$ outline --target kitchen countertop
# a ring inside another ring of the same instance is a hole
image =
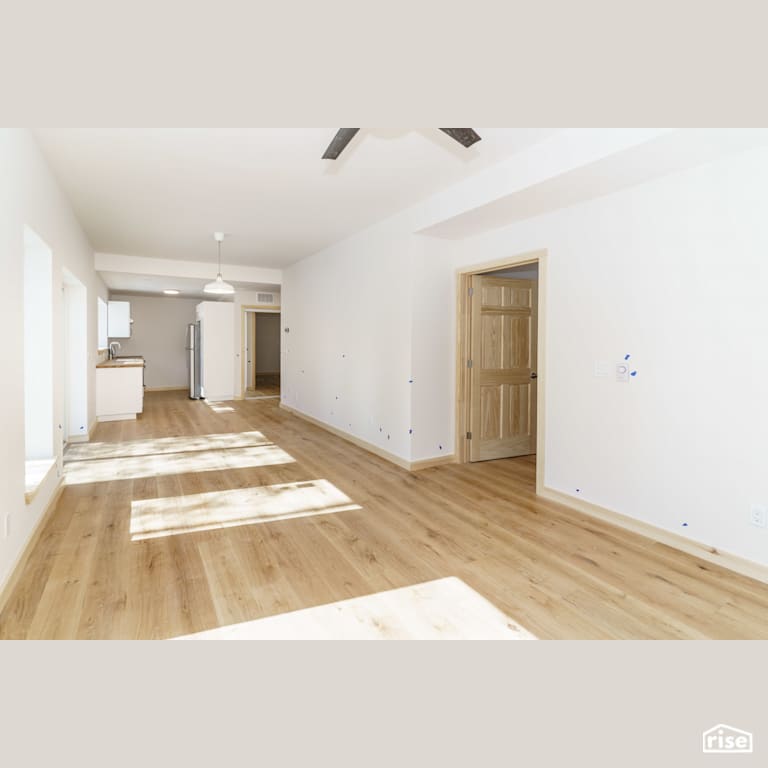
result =
[[[145,367],[145,359],[137,357],[125,358],[117,358],[104,361],[96,365],[97,368],[116,368],[139,367]]]

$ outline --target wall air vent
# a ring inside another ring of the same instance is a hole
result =
[[[257,293],[257,300],[259,304],[274,304],[274,297],[272,293]]]

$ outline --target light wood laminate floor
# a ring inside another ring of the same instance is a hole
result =
[[[256,374],[255,386],[246,388],[246,397],[280,397],[280,374]]]
[[[0,616],[0,638],[170,638],[449,578],[458,579],[509,617],[514,625],[539,638],[768,638],[768,586],[535,497],[533,459],[501,460],[469,465],[445,465],[411,474],[281,410],[274,399],[211,404],[188,400],[182,392],[147,393],[143,417],[136,421],[99,424],[91,443],[74,446],[67,453],[67,484]]]

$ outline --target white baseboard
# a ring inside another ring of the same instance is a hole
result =
[[[456,458],[452,455],[441,456],[414,462],[410,462],[375,445],[302,412],[281,402],[280,407],[293,415],[327,431],[355,445],[408,471],[416,471],[447,463],[453,463]]]
[[[74,443],[88,442],[90,438],[88,434],[77,434],[68,436],[66,440],[67,444]]]
[[[298,417],[335,435],[357,446],[404,469],[410,470],[410,462],[377,446],[326,423],[285,404],[281,402],[279,407]]]
[[[454,454],[447,454],[410,462],[410,471],[418,471],[429,468],[442,465],[456,463],[456,458]]]
[[[768,566],[747,559],[706,544],[698,542],[659,527],[570,496],[554,489],[544,487],[538,492],[539,496],[571,508],[586,515],[638,534],[655,541],[753,579],[768,583]]]
[[[124,420],[136,420],[138,414],[134,413],[129,414],[118,414],[97,416],[97,422],[119,421]]]

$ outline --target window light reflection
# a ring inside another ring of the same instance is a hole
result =
[[[306,640],[421,639],[426,640],[447,639],[470,640],[536,640],[535,636],[502,612],[480,594],[456,577],[447,577],[427,582],[218,628],[180,637],[175,639],[224,640]]]
[[[183,496],[132,501],[130,530],[132,541],[194,532],[354,510],[362,509],[329,481],[321,479],[308,481],[202,493]]]
[[[291,463],[295,461],[289,454],[274,444],[268,444],[241,448],[233,448],[228,450],[200,451],[177,453],[168,453],[100,459],[88,461],[74,461],[65,463],[65,483],[69,485],[151,477],[163,475],[193,473],[207,471],[258,467]]]
[[[178,453],[192,451],[209,451],[219,449],[237,448],[268,444],[273,442],[258,431],[231,433],[219,433],[191,436],[152,438],[114,442],[99,442],[75,443],[68,445],[65,454],[65,461],[69,462],[74,461],[148,455],[166,453]]]

